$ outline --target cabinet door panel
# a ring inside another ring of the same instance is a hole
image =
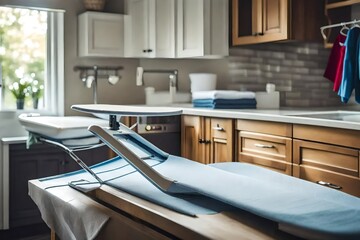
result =
[[[124,57],[124,16],[120,14],[116,14],[95,12],[86,12],[78,16],[78,24],[78,48],[80,57]]]
[[[42,222],[39,210],[28,194],[28,181],[32,179],[42,178],[48,176],[56,175],[62,172],[63,166],[61,163],[64,161],[65,153],[54,147],[45,144],[33,145],[30,149],[26,149],[26,144],[12,144],[9,148],[9,167],[10,201],[9,211],[10,217],[10,228],[28,225]]]
[[[155,51],[156,57],[162,57],[175,58],[175,0],[156,0],[155,21],[155,34],[154,43],[150,43],[151,46],[155,45]]]
[[[288,0],[268,0],[264,1],[260,0],[247,1],[239,0],[233,0],[232,3],[233,10],[232,25],[233,30],[232,43],[234,45],[261,43],[282,40],[289,39],[288,30],[289,21],[288,16]],[[249,15],[251,12],[251,18]]]
[[[232,162],[233,160],[232,147],[226,139],[214,138],[213,137],[212,144],[212,158],[211,163],[226,162]]]
[[[230,162],[234,161],[233,154],[233,136],[234,132],[233,121],[232,119],[226,119],[212,118],[208,120],[208,128],[210,128],[211,150],[211,159],[209,163],[224,162]]]
[[[263,30],[264,36],[270,37],[274,40],[284,40],[289,38],[288,33],[288,26],[289,22],[288,15],[288,5],[287,0],[268,0],[264,2],[264,17]]]
[[[177,57],[185,57],[204,56],[204,0],[178,0],[177,3]]]
[[[143,52],[149,49],[149,44],[148,40],[149,32],[149,1],[147,0],[127,0],[127,14],[131,16],[130,20],[126,25],[126,42],[127,40],[126,47],[126,55],[132,57],[143,57],[147,56],[147,52]]]
[[[196,161],[200,162],[205,163],[202,158],[204,154],[203,151],[204,146],[198,142],[205,137],[203,131],[202,124],[203,118],[196,116],[182,116],[181,137],[181,156]]]

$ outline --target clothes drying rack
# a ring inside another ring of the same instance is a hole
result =
[[[324,33],[324,30],[327,29],[338,27],[346,27],[348,25],[360,23],[360,20],[354,19],[354,20],[346,22],[339,23],[327,25],[320,28],[323,39],[326,40],[328,36]]]

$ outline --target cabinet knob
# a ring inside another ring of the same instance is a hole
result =
[[[270,145],[258,144],[257,143],[253,145],[256,147],[261,148],[275,148],[275,146],[274,145]]]
[[[144,49],[143,52],[145,53],[149,53],[153,51],[152,49]]]
[[[202,144],[210,144],[211,142],[211,140],[201,139],[199,139],[199,143]]]
[[[323,181],[320,180],[320,181],[315,182],[320,185],[328,187],[339,190],[343,188],[342,187],[338,185]]]

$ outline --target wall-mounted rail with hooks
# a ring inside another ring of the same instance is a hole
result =
[[[107,79],[110,84],[114,85],[118,82],[121,77],[119,74],[119,70],[121,70],[124,68],[121,66],[99,66],[96,65],[92,66],[76,66],[74,67],[74,71],[80,71],[80,79],[84,82],[85,86],[89,88],[93,87],[93,96],[94,104],[97,104],[97,83],[98,79]]]

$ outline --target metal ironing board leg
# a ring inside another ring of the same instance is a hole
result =
[[[74,160],[85,170],[89,173],[101,184],[105,183],[104,182],[101,178],[86,165],[74,152],[74,150],[73,150],[58,142],[43,138],[40,138],[40,141],[57,146],[64,150],[65,152],[69,154],[70,157]],[[96,147],[105,145],[103,144],[97,144]],[[89,147],[85,149],[85,148],[82,150],[86,150],[91,148],[93,147]],[[76,151],[80,149],[76,149],[75,151]]]

